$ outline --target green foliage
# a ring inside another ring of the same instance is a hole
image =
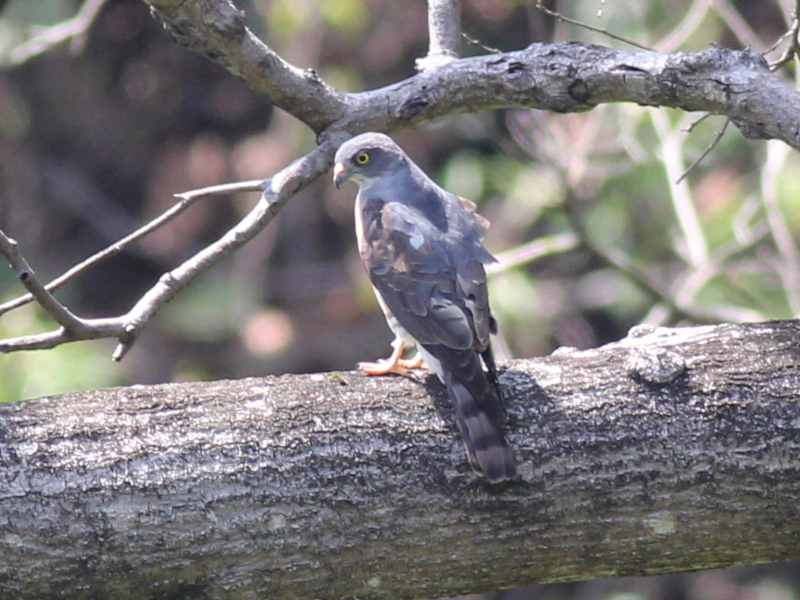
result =
[[[320,0],[318,7],[326,23],[327,23],[341,35],[351,39],[363,32],[366,26],[369,11],[363,0]]]
[[[119,367],[112,362],[110,357],[114,346],[113,342],[105,340],[64,345],[50,350],[14,353],[0,357],[0,402],[23,399],[123,384],[125,382]],[[36,333],[53,328],[53,321],[42,317],[31,305],[0,318],[0,337],[4,338]]]
[[[236,331],[239,312],[238,308],[242,299],[235,281],[227,271],[216,271],[194,283],[165,307],[162,313],[168,331],[187,340],[200,341],[209,341],[229,336]]]

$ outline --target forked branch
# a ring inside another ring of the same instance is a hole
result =
[[[86,319],[78,317],[57,301],[38,279],[19,251],[16,243],[0,231],[0,249],[30,293],[61,326],[54,331],[0,340],[0,352],[51,348],[67,342],[103,338],[115,338],[120,342],[111,358],[118,361],[126,354],[151,317],[197,276],[245,244],[268,225],[286,201],[328,169],[335,149],[330,143],[324,143],[315,150],[293,163],[271,178],[257,184],[263,191],[260,200],[248,215],[222,237],[161,278],[127,313],[118,317],[101,319]],[[219,194],[221,190],[218,185],[208,189],[183,194],[183,203],[207,195]],[[221,188],[227,192],[255,188],[255,181]],[[144,228],[150,231],[154,228],[152,223]],[[15,303],[22,304],[22,298]]]

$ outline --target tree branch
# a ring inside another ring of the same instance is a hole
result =
[[[416,61],[416,67],[418,71],[422,71],[432,69],[450,62],[458,57],[461,40],[460,0],[428,0],[428,15],[429,49],[427,56]]]
[[[121,341],[113,356],[117,361],[126,353],[150,317],[192,279],[248,241],[270,221],[291,194],[327,169],[333,151],[345,137],[365,130],[396,131],[455,114],[507,107],[531,107],[560,112],[586,111],[604,102],[631,102],[727,115],[748,138],[777,138],[800,150],[800,94],[770,71],[762,57],[749,50],[735,51],[715,47],[699,52],[666,54],[650,51],[624,51],[576,43],[534,44],[521,51],[456,60],[384,88],[349,95],[331,88],[312,71],[303,71],[286,62],[244,27],[243,15],[227,0],[147,0],[177,41],[217,62],[317,132],[321,147],[285,171],[300,168],[302,185],[271,190],[275,201],[263,200],[248,217],[217,242],[163,277],[127,314],[111,319],[75,319],[48,294],[56,285],[44,286],[34,278],[29,283],[45,291],[46,308],[62,325],[61,330],[0,341],[0,352],[45,348],[80,339],[115,337]],[[431,3],[431,52],[450,52],[458,44],[458,0],[440,0]]]
[[[572,19],[560,13],[551,10],[545,6],[541,0],[537,0],[536,7],[546,14],[560,21],[571,24],[586,30],[595,32],[624,43],[643,50],[652,50],[649,47],[636,41],[617,34],[604,28],[598,28],[587,23]]]
[[[51,49],[64,41],[71,40],[70,51],[74,54],[81,51],[85,42],[87,32],[105,4],[106,0],[85,0],[78,12],[74,17],[50,27],[36,28],[31,38],[11,51],[10,56],[12,64],[20,64]]]
[[[771,70],[775,71],[796,58],[800,52],[800,16],[800,0],[795,0],[794,6],[791,16],[791,23],[786,33],[778,39],[774,45],[766,51],[768,53],[778,48],[784,39],[788,38],[789,42],[785,50],[780,58],[770,65]]]
[[[126,248],[174,219],[186,210],[198,200],[205,197],[247,191],[262,191],[264,184],[264,180],[258,180],[211,186],[197,190],[176,194],[180,201],[142,227],[74,266],[55,279],[43,286],[45,292],[51,292],[103,261],[122,252]],[[31,302],[34,298],[33,294],[29,293],[0,304],[0,317],[5,313]],[[33,279],[36,286],[40,284],[34,274]],[[7,239],[4,233],[0,230],[0,236]]]
[[[0,251],[6,259],[21,283],[29,290],[29,294],[38,301],[41,306],[60,324],[67,330],[79,330],[82,324],[78,318],[56,300],[52,294],[39,282],[33,270],[22,255],[17,242],[0,231]]]
[[[732,50],[716,47],[696,52],[665,54],[652,51],[625,51],[573,42],[532,45],[521,51],[460,59],[383,88],[350,95],[331,88],[315,74],[287,64],[245,28],[240,14],[228,0],[197,0],[189,2],[170,0],[148,0],[173,36],[184,45],[215,60],[320,134],[327,129],[355,134],[365,130],[392,131],[412,128],[427,122],[461,113],[502,108],[527,107],[560,112],[586,111],[602,103],[626,102],[727,115],[749,139],[779,139],[800,150],[800,93],[771,72],[762,56],[750,50]]]
[[[161,597],[223,598],[235,590],[239,597],[362,599],[439,597],[533,583],[673,572],[800,557],[796,499],[800,492],[800,422],[797,418],[797,391],[800,387],[800,322],[773,322],[753,325],[637,330],[620,342],[590,351],[563,350],[545,359],[511,362],[501,375],[509,410],[508,436],[519,461],[521,481],[492,487],[469,471],[442,388],[431,375],[423,384],[408,379],[341,373],[99,390],[0,406],[0,596],[19,598],[111,597],[127,599]]]
[[[328,85],[311,69],[302,70],[288,63],[245,27],[243,14],[228,0],[144,0],[178,43],[220,64],[253,88],[267,97],[277,106],[290,113],[317,132],[344,115],[346,108],[343,94]]]
[[[356,96],[360,111],[356,122],[368,128],[389,130],[407,128],[450,115],[498,108],[527,107],[558,112],[576,112],[589,110],[602,103],[631,102],[648,106],[662,106],[727,115],[746,137],[752,139],[779,139],[800,150],[800,93],[772,73],[761,56],[747,49],[738,51],[715,47],[697,52],[666,54],[647,51],[624,51],[572,42],[554,44],[533,44],[524,50],[502,54],[460,59],[431,72],[421,73],[409,80]],[[379,99],[382,113],[372,116],[370,106]]]
[[[577,249],[581,244],[579,237],[572,233],[564,233],[541,237],[504,252],[495,255],[497,262],[486,266],[487,275],[492,276],[548,256]]]
[[[121,360],[153,314],[198,276],[247,243],[268,225],[287,201],[298,192],[330,168],[336,147],[329,143],[323,143],[318,148],[294,162],[270,179],[265,180],[261,199],[251,212],[221,238],[201,251],[172,271],[162,276],[156,285],[147,292],[125,316],[125,326],[128,337],[121,340],[112,357],[116,361]]]
[[[132,346],[150,318],[196,277],[249,241],[268,225],[286,201],[328,169],[336,146],[326,142],[304,157],[295,161],[275,176],[262,182],[262,198],[248,215],[220,239],[205,248],[173,270],[163,275],[153,287],[139,299],[129,312],[118,317],[102,319],[87,319],[79,318],[62,306],[38,280],[16,248],[15,243],[1,233],[0,250],[19,274],[24,274],[23,282],[42,305],[63,327],[54,331],[0,340],[0,352],[4,353],[25,350],[48,349],[67,342],[90,339],[115,338],[120,342],[112,356],[113,360],[120,360]],[[234,189],[252,189],[253,181],[239,184],[220,186],[183,194],[185,203],[202,194],[213,194]],[[152,222],[142,230],[152,230]]]

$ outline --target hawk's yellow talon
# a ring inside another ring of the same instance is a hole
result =
[[[416,356],[412,359],[408,360],[404,359],[399,359],[398,363],[402,368],[407,369],[429,369],[428,365],[427,365],[419,352],[417,352]]]
[[[408,374],[408,370],[415,369],[428,369],[419,351],[413,359],[408,360],[401,358],[406,349],[405,343],[398,338],[393,343],[394,349],[390,357],[374,362],[362,362],[358,363],[358,367],[364,374],[373,375],[400,374],[404,376]]]
[[[389,358],[380,360],[376,362],[362,362],[358,364],[358,368],[365,374],[370,375],[383,375],[393,373],[404,375],[406,374],[406,369],[402,362],[401,357],[405,350],[405,345],[401,340],[397,339],[393,344],[394,350]]]
[[[381,375],[392,374],[407,375],[407,369],[403,366],[399,360],[395,361],[391,361],[390,359],[385,359],[375,362],[362,362],[358,363],[358,367],[365,375]]]

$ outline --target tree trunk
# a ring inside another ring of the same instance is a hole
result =
[[[0,406],[0,597],[17,599],[78,598],[429,598],[543,582],[687,571],[800,557],[800,448],[800,322],[635,331],[623,341],[590,351],[562,350],[547,358],[509,362],[501,377],[509,409],[508,437],[519,461],[520,481],[492,487],[470,471],[443,390],[435,379],[368,378],[352,372],[121,388],[66,395]]]

